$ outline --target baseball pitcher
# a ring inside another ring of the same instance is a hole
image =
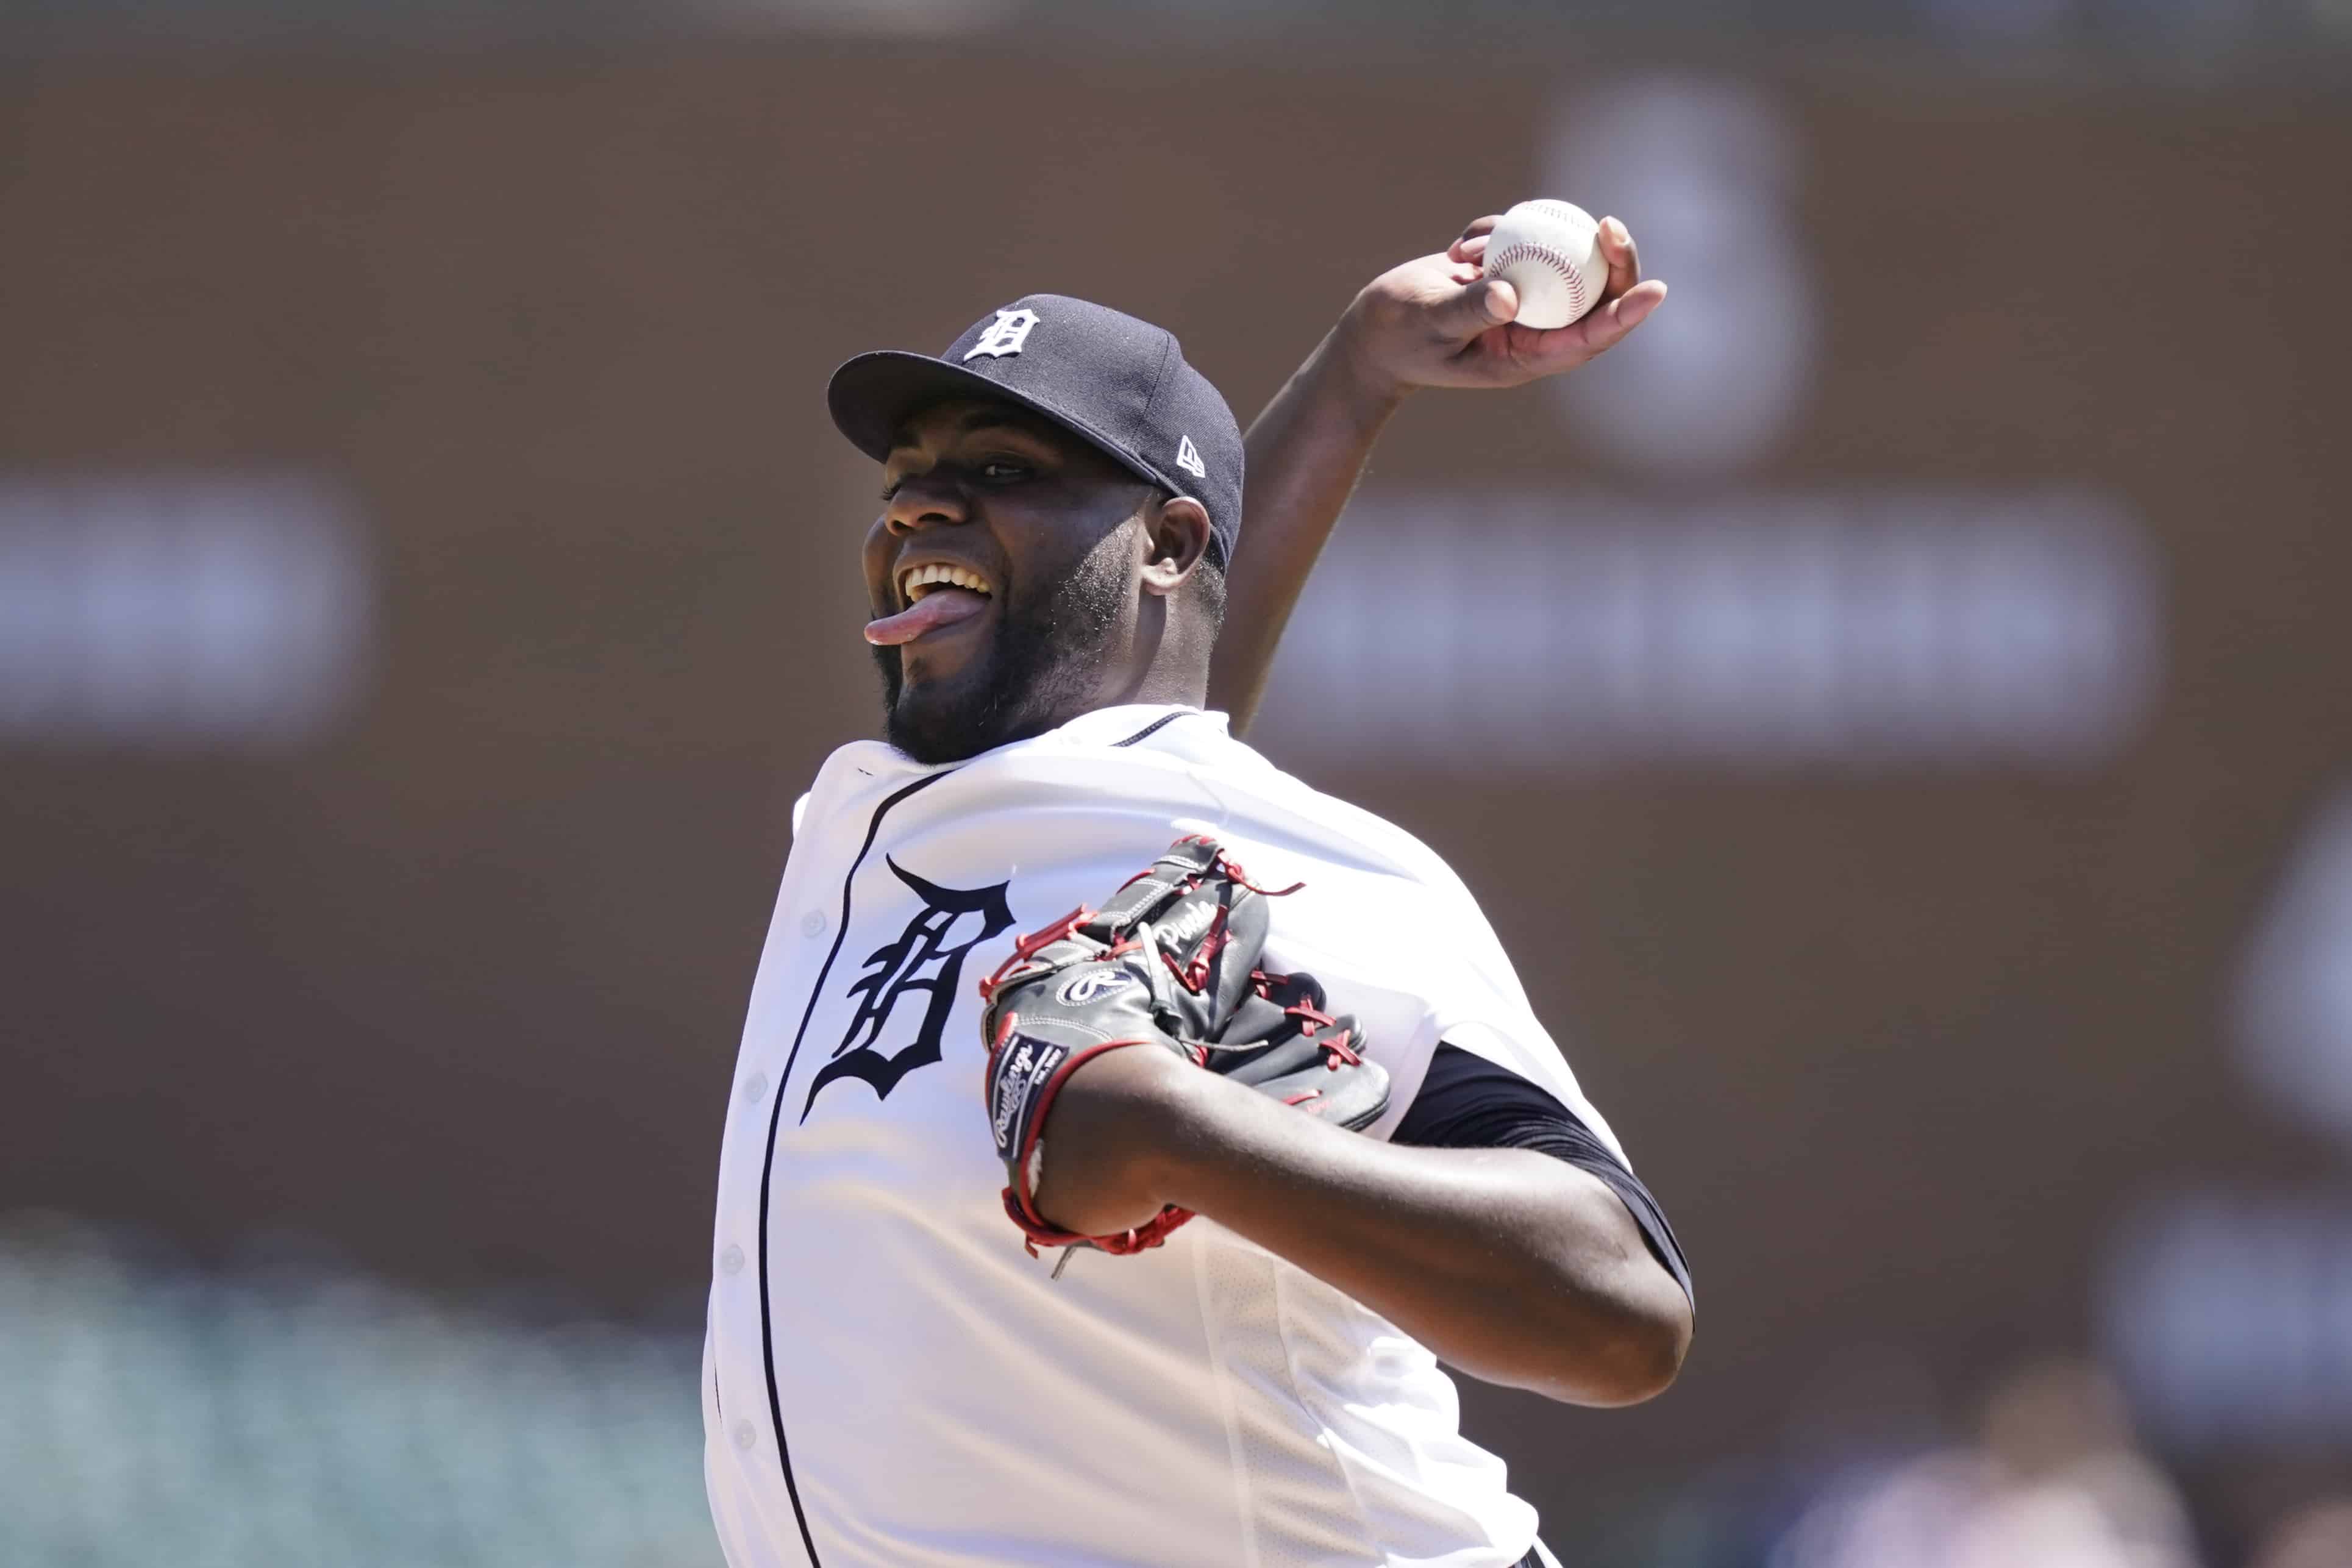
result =
[[[835,751],[800,802],[726,1114],[703,1385],[709,1500],[731,1568],[908,1568],[1551,1563],[1534,1510],[1508,1489],[1503,1464],[1460,1435],[1455,1390],[1442,1367],[1587,1405],[1642,1401],[1673,1380],[1692,1333],[1688,1275],[1672,1229],[1537,1016],[1477,903],[1437,856],[1398,827],[1298,783],[1236,738],[1311,565],[1385,421],[1416,386],[1507,386],[1571,369],[1618,342],[1664,298],[1614,219],[1600,226],[1609,285],[1590,314],[1550,331],[1516,325],[1513,285],[1481,275],[1489,220],[1370,283],[1245,437],[1168,331],[1087,300],[1039,293],[991,308],[942,354],[868,353],[835,372],[828,404],[843,434],[880,466],[882,503],[861,548],[887,736]]]

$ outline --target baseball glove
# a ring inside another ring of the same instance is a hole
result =
[[[1121,1256],[1158,1246],[1192,1214],[1171,1205],[1144,1226],[1109,1236],[1087,1237],[1058,1229],[1038,1214],[1034,1193],[1042,1170],[1041,1132],[1059,1088],[1081,1064],[1104,1051],[1131,1046],[1154,1046],[1347,1128],[1361,1128],[1378,1118],[1388,1103],[1387,1074],[1361,1055],[1361,1035],[1351,1017],[1329,1015],[1322,987],[1308,974],[1269,974],[1258,964],[1267,932],[1266,900],[1297,890],[1259,889],[1210,837],[1181,838],[1097,910],[1082,908],[1019,940],[1012,956],[981,985],[988,1058],[983,1084],[998,1154],[1008,1171],[1003,1205],[1034,1254],[1038,1246],[1090,1246]]]

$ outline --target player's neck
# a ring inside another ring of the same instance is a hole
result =
[[[1091,709],[1150,703],[1204,707],[1208,683],[1210,645],[1207,631],[1189,616],[1164,614],[1148,619],[1144,635],[1131,651],[1127,679],[1105,681]]]
[[[1086,712],[1123,706],[1172,704],[1204,707],[1213,633],[1195,616],[1183,613],[1163,597],[1146,595],[1126,634],[1097,656],[1097,675],[1082,701],[1056,718],[1056,726]]]
[[[1136,705],[1180,705],[1198,708],[1205,706],[1207,684],[1206,669],[1164,670],[1156,668],[1150,669],[1129,690],[1095,705],[1100,707]]]
[[[969,738],[966,755],[1043,735],[1092,712],[1129,706],[1181,706],[1205,710],[1207,700],[1210,631],[1188,617],[1171,617],[1149,614],[1134,636],[1100,653],[1067,659],[1030,691],[1028,701],[1007,704],[1009,721],[991,733]],[[910,752],[929,761],[951,760],[944,753],[933,755],[894,736]]]
[[[1032,732],[1040,733],[1057,729],[1094,712],[1127,707],[1173,706],[1204,709],[1206,704],[1206,675],[1188,678],[1177,673],[1146,670],[1140,678],[1124,684],[1105,684],[1088,701],[1053,714],[1047,721],[1036,725]],[[1007,736],[1008,741],[1026,736]]]

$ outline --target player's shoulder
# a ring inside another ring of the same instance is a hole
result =
[[[1445,861],[1414,836],[1376,814],[1307,784],[1232,734],[1225,713],[1179,705],[1146,704],[1097,709],[1042,735],[999,747],[961,763],[921,765],[879,741],[853,742],[834,752],[793,812],[795,840],[845,816],[864,821],[875,807],[920,787],[933,811],[982,817],[996,810],[1083,812],[1114,807],[1139,819],[1194,820],[1271,852],[1419,885],[1448,900],[1470,901],[1466,890]]]
[[[1468,899],[1465,888],[1442,857],[1409,831],[1370,810],[1300,779],[1244,742],[1232,735],[1224,713],[1192,714],[1194,721],[1169,723],[1135,748],[1153,747],[1206,773],[1231,813],[1231,828],[1239,836],[1327,859],[1342,858],[1366,870],[1419,884],[1446,896]]]

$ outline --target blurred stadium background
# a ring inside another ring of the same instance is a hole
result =
[[[1674,302],[1628,351],[1556,390],[1423,398],[1399,420],[1306,602],[1255,741],[1280,762],[1414,828],[1464,871],[1691,1247],[1703,1322],[1683,1384],[1651,1407],[1603,1415],[1467,1386],[1470,1430],[1504,1454],[1570,1563],[1628,1568],[2346,1568],[2352,1552],[2352,483],[2350,6],[2342,0],[1914,0],[1913,5],[1080,4],[1074,0],[16,0],[0,10],[0,910],[7,952],[0,1135],[0,1564],[710,1565],[692,1382],[719,1119],[795,790],[874,710],[851,559],[873,480],[822,414],[824,374],[857,349],[937,345],[1000,298],[1060,288],[1171,323],[1247,419],[1370,273],[1538,190],[1628,216]]]

